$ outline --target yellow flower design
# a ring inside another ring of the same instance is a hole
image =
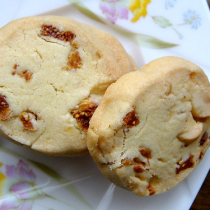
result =
[[[0,172],[0,198],[2,195],[2,191],[4,180],[6,177],[5,175]],[[0,167],[3,165],[0,161]]]
[[[134,18],[130,21],[135,22],[140,19],[141,16],[145,17],[147,14],[147,6],[150,2],[151,4],[151,0],[131,0],[129,7],[129,9],[133,12],[134,16]]]

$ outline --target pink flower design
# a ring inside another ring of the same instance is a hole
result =
[[[121,19],[128,19],[128,10],[125,6],[121,5],[120,5],[116,8],[118,12],[118,17]]]
[[[4,200],[1,205],[0,208],[0,210],[31,210],[33,203],[30,201],[25,201],[23,202],[20,200],[8,198],[9,199]]]
[[[121,5],[114,5],[113,3],[120,1],[121,0],[107,0],[107,2],[100,2],[100,8],[105,15],[108,20],[112,23],[114,24],[117,21],[118,17],[120,19],[128,19],[128,15],[129,11],[128,10],[125,6]]]
[[[30,169],[28,164],[22,160],[20,159],[17,164],[18,165],[4,165],[5,167],[5,171],[3,175],[3,177],[0,173],[1,177],[1,182],[2,178],[6,179],[7,184],[4,186],[11,186],[6,190],[8,190],[0,200],[0,210],[31,210],[36,201],[37,200],[46,198],[55,200],[61,203],[61,207],[63,203],[69,206],[69,209],[78,209],[77,207],[66,201],[45,193],[43,189],[43,184],[42,186],[38,186],[35,182],[36,182],[36,176],[32,169]],[[58,177],[57,180],[61,179],[63,180],[63,177],[59,176],[55,171],[56,176]],[[0,163],[1,168],[3,164]],[[52,174],[54,173],[52,170]],[[48,182],[44,185],[48,184]],[[46,209],[48,209],[47,207],[46,205]],[[49,204],[48,200],[47,203]],[[63,181],[62,182],[63,185]]]
[[[19,199],[26,200],[32,197],[33,195],[33,186],[27,182],[19,182],[11,186],[9,190],[15,194]]]
[[[15,209],[22,210],[31,210],[33,203],[33,201],[35,198],[43,196],[41,193],[36,190],[35,185],[36,176],[33,171],[29,168],[28,164],[21,160],[20,159],[17,165],[18,166],[12,165],[6,165],[6,176],[11,179],[14,180],[18,180],[18,182],[17,182],[10,187],[9,190],[14,196],[10,196],[5,198],[3,202],[1,203],[0,210],[11,210]]]
[[[36,177],[32,170],[30,170],[28,165],[23,161],[20,159],[17,165],[18,166],[10,165],[6,165],[6,173],[7,177],[14,179],[21,179],[25,181],[29,181],[34,182],[36,178]]]
[[[112,3],[113,2],[118,2],[122,0],[107,0],[107,1]]]

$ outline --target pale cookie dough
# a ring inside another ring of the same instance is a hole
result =
[[[128,54],[126,52],[124,48],[120,42],[112,35],[104,31],[89,25],[83,24],[83,26],[92,32],[103,41],[106,46],[112,51],[115,57],[115,58],[119,64],[121,69],[124,72],[122,73],[127,73],[131,71],[135,71],[139,69],[138,68],[132,57]]]
[[[196,65],[186,60],[176,57],[164,57],[151,62],[137,71],[126,74],[108,88],[96,111],[91,119],[88,134],[87,142],[89,151],[102,173],[111,181],[115,184],[132,192],[140,196],[147,196],[161,193],[166,191],[177,185],[180,182],[194,169],[201,160],[206,150],[210,144],[209,135],[210,137],[210,84],[204,72]]]
[[[86,133],[89,125],[89,121],[107,87],[118,79],[123,73],[113,54],[97,36],[90,32],[83,30],[79,23],[69,18],[52,16],[22,18],[12,22],[0,29],[0,97],[0,127],[2,134],[13,140],[40,152],[52,155],[61,155],[72,156],[81,155],[87,153],[86,138]]]

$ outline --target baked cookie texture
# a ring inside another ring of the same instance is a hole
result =
[[[89,32],[89,30],[94,33],[97,37],[101,39],[104,43],[113,53],[115,57],[115,58],[120,66],[120,67],[123,72],[123,73],[127,73],[131,71],[135,71],[139,69],[138,68],[132,57],[128,54],[127,53],[121,43],[112,35],[104,31],[89,25],[83,24],[82,23],[84,29],[85,27],[88,31],[86,32]]]
[[[194,64],[181,58],[175,57],[164,57],[153,61],[143,67],[138,71],[131,72],[124,75],[116,82],[109,87],[90,121],[87,142],[89,151],[102,173],[106,177],[116,185],[131,191],[140,196],[147,196],[162,193],[174,187],[190,174],[193,169],[198,165],[210,144],[210,85],[208,79],[202,70]]]
[[[87,153],[86,134],[89,125],[89,121],[98,105],[102,96],[109,85],[117,80],[120,76],[124,74],[110,49],[96,36],[91,31],[87,33],[78,22],[65,17],[49,16],[41,16],[37,17],[29,17],[16,20],[1,28],[0,33],[0,71],[1,75],[0,80],[0,125],[1,133],[9,139],[43,153],[51,155],[56,155],[75,156]]]

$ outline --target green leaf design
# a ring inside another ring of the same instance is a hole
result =
[[[32,163],[38,168],[46,174],[52,178],[56,179],[57,180],[62,179],[62,178],[56,171],[45,165],[39,162],[38,162],[28,159],[28,161]]]
[[[155,23],[161,27],[164,28],[172,26],[172,25],[169,20],[162,16],[154,16],[152,17]]]
[[[177,44],[171,43],[163,41],[154,37],[142,34],[133,34],[130,39],[131,39],[135,42],[141,46],[148,47],[148,48],[161,49],[175,47],[179,45]]]
[[[83,5],[78,3],[73,3],[73,6],[77,8],[77,10],[78,10],[83,14],[90,18],[90,19],[94,20],[103,24],[105,24],[105,22],[101,20],[98,16],[93,13],[93,12]]]
[[[133,41],[135,43],[140,46],[149,48],[158,49],[169,48],[178,46],[178,44],[171,43],[163,41],[154,37],[148,35],[135,33],[127,31],[126,30],[121,28],[114,25],[108,25],[122,35]],[[103,24],[107,24],[103,21],[96,15],[86,7],[80,3],[74,3],[73,6],[74,6],[82,13],[88,17],[94,20]],[[170,22],[163,17],[161,17],[165,19],[164,22],[162,19],[162,23],[159,19],[159,24],[160,24],[162,28],[164,24],[167,25],[168,23],[169,26]],[[157,16],[155,17],[159,17],[161,16]]]
[[[65,188],[76,197],[84,204],[90,208],[90,209],[94,209],[93,208],[83,197],[78,191],[70,182],[69,180],[63,177],[54,170],[43,164],[42,163],[31,160],[27,160],[29,161],[46,174],[54,179],[61,185],[65,185]]]
[[[178,46],[178,44],[171,43],[163,41],[154,37],[148,35],[135,33],[123,30],[120,28],[115,28],[115,30],[119,32],[122,35],[130,39],[131,40],[135,43],[141,46],[149,48],[158,49],[169,48]]]

